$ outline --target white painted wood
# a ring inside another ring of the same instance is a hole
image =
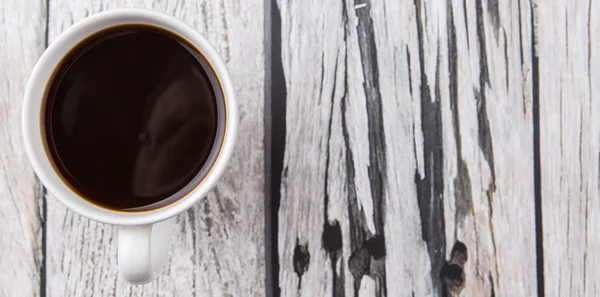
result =
[[[116,230],[112,227],[91,221],[68,210],[53,197],[48,197],[47,236],[47,295],[52,297],[77,296],[260,296],[265,294],[264,207],[264,173],[263,130],[264,83],[263,0],[225,1],[161,1],[125,0],[85,1],[51,0],[49,30],[50,42],[75,22],[100,11],[121,7],[149,8],[173,15],[191,25],[208,38],[224,59],[230,71],[237,91],[240,114],[240,126],[237,146],[229,166],[214,191],[191,210],[179,216],[171,250],[170,262],[163,275],[148,285],[130,286],[117,276],[116,255]]]
[[[0,241],[0,296],[40,296],[43,258],[42,245],[43,206],[42,191],[29,164],[23,146],[21,134],[21,108],[25,86],[32,69],[45,47],[46,10],[43,1],[0,0],[0,224],[1,228]]]
[[[529,1],[449,1],[447,5],[437,1],[318,1],[278,0],[281,23],[281,56],[286,85],[286,131],[278,228],[279,283],[282,296],[427,296],[442,296],[441,267],[450,257],[450,250],[457,239],[467,246],[469,259],[464,266],[466,281],[463,296],[532,296],[536,294],[536,269],[533,152],[531,14]],[[340,246],[331,243],[340,236]]]
[[[378,296],[441,296],[440,268],[456,240],[466,243],[469,258],[465,266],[466,285],[461,296],[492,296],[523,296],[536,296],[533,117],[532,14],[530,1],[433,1],[347,1],[278,0],[282,31],[282,60],[286,83],[286,142],[279,215],[278,261],[281,296]],[[158,281],[144,286],[129,286],[116,276],[116,230],[73,214],[48,194],[46,219],[41,192],[24,153],[20,131],[20,110],[24,85],[45,44],[46,6],[41,2],[0,0],[0,220],[4,230],[0,238],[0,296],[74,296],[262,296],[265,291],[263,171],[263,113],[264,95],[263,0],[230,1],[50,0],[49,41],[76,21],[99,11],[120,7],[149,7],[179,17],[205,34],[226,60],[238,89],[242,124],[236,154],[216,191],[179,219],[169,265]],[[600,241],[594,235],[600,231],[600,101],[596,99],[600,86],[594,79],[600,68],[595,52],[600,32],[598,4],[588,1],[536,1],[536,7],[539,66],[540,142],[545,296],[598,296],[600,284],[594,277],[600,269]],[[383,191],[379,199],[368,168],[377,168],[371,149],[384,149]],[[381,259],[366,247],[375,234],[384,234],[385,256]],[[379,118],[373,104],[380,101],[382,130],[372,123]],[[332,242],[338,221],[342,246]],[[441,195],[426,195],[437,185],[441,185]],[[489,82],[481,77],[484,63],[488,68]],[[357,283],[352,272],[368,272]],[[384,141],[370,147],[378,132]],[[423,223],[432,236],[423,239]],[[415,175],[422,180],[421,193],[415,182]],[[443,201],[431,209],[426,202]],[[435,157],[438,144],[444,158]],[[43,259],[44,231],[47,257]],[[368,54],[373,44],[377,54]]]
[[[454,163],[450,168],[445,165],[445,207],[446,219],[447,255],[455,239],[464,242],[469,250],[469,260],[465,265],[466,285],[463,291],[463,296],[534,296],[537,292],[534,182],[533,165],[532,57],[531,50],[532,31],[530,5],[529,1],[467,1],[465,10],[462,1],[453,1],[454,21],[457,38],[457,105],[454,117],[459,127],[457,131],[445,131],[444,140],[446,162]],[[461,174],[469,175],[472,202],[468,203],[467,186],[460,185],[467,180]],[[461,173],[459,157],[464,160],[467,169]],[[443,64],[449,63],[453,56],[442,56]],[[450,123],[452,118],[442,116],[444,123]],[[443,82],[447,76],[442,70],[440,77]],[[452,103],[446,108],[453,110]]]
[[[598,234],[600,226],[600,158],[600,83],[597,78],[600,73],[600,61],[597,55],[600,44],[600,23],[597,17],[600,13],[600,7],[596,1],[552,2],[537,1],[537,19],[540,84],[540,134],[541,178],[543,211],[544,271],[546,296],[596,296],[600,294],[600,281],[597,276],[600,271],[600,238]]]

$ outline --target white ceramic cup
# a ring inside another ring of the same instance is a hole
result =
[[[153,11],[140,9],[119,9],[100,13],[90,17],[72,26],[56,39],[47,49],[36,64],[26,88],[22,113],[22,124],[25,147],[33,168],[40,180],[52,194],[70,209],[90,219],[118,226],[118,265],[123,276],[129,283],[145,283],[152,280],[167,261],[169,244],[175,216],[185,211],[205,196],[212,189],[224,170],[233,150],[238,124],[238,115],[234,89],[226,67],[216,51],[205,38],[191,27],[173,17]],[[200,182],[193,186],[182,198],[160,208],[136,212],[122,212],[96,206],[74,192],[54,168],[53,161],[47,152],[42,122],[45,105],[45,95],[54,71],[67,53],[88,36],[108,28],[126,24],[145,24],[162,28],[180,36],[189,42],[203,56],[215,75],[222,92],[222,113],[220,110],[218,134],[209,159],[200,172],[201,176]]]

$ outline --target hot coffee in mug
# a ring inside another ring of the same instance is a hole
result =
[[[213,72],[199,52],[184,39],[166,30],[146,25],[121,25],[98,32],[82,41],[68,53],[58,66],[52,79],[47,86],[43,124],[47,149],[56,168],[68,184],[83,198],[101,207],[119,211],[133,211],[153,209],[181,198],[190,187],[199,182],[199,172],[209,159],[210,152],[218,149],[220,143],[216,141],[223,98],[222,92]]]
[[[36,174],[51,193],[72,210],[91,219],[119,226],[118,256],[119,268],[126,280],[132,283],[143,283],[151,280],[167,260],[170,235],[175,216],[189,208],[208,193],[224,170],[233,150],[238,121],[234,89],[225,65],[211,45],[196,31],[179,20],[161,13],[138,9],[122,9],[100,13],[74,25],[49,46],[36,65],[26,89],[23,110],[23,132],[26,150]]]

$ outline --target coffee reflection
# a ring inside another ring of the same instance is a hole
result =
[[[168,77],[158,86],[150,100],[155,102],[149,108],[148,114],[139,137],[140,144],[133,172],[132,193],[137,196],[144,197],[155,196],[181,187],[181,180],[191,180],[205,161],[194,157],[208,154],[214,137],[214,128],[215,108],[207,108],[199,97],[212,91],[206,80],[202,80],[203,74],[193,67],[187,67],[172,77]]]

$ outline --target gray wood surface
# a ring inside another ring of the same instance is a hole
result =
[[[530,3],[526,1],[358,1],[324,1],[280,0],[278,5],[281,22],[281,55],[286,91],[285,141],[278,228],[281,296],[441,296],[457,291],[452,284],[446,286],[440,274],[454,244],[459,240],[468,248],[468,259],[463,268],[467,278],[463,296],[533,296],[536,292],[536,268],[532,118],[531,47],[532,36]]]
[[[42,223],[43,217],[43,203],[39,198],[42,191],[29,164],[23,145],[21,134],[21,118],[20,114],[24,89],[31,71],[44,49],[44,40],[46,25],[46,8],[43,2],[38,1],[0,0],[0,227],[0,296],[40,296],[41,282],[43,275]]]
[[[0,253],[0,296],[336,296],[599,296],[600,248],[600,83],[596,82],[600,67],[595,49],[600,46],[600,8],[595,1],[525,0],[351,0],[329,1],[305,0],[84,0],[0,1]],[[20,116],[23,91],[31,71],[46,45],[72,24],[97,12],[120,7],[151,8],[180,18],[206,36],[226,61],[237,88],[241,124],[235,155],[214,192],[178,218],[169,263],[157,281],[143,286],[128,286],[116,273],[116,229],[73,214],[42,188],[30,167],[22,146]]]
[[[600,200],[600,102],[599,97],[600,93],[598,49],[600,45],[600,5],[594,1],[557,2],[552,4],[539,1],[537,24],[539,34],[537,50],[539,57],[541,178],[543,209],[544,271],[546,296],[600,296],[600,280],[597,276],[600,271]]]

